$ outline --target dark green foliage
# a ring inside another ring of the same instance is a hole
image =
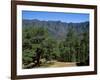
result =
[[[89,26],[88,22],[80,23],[64,23],[60,21],[50,21],[50,22],[35,20],[37,21],[33,21],[33,25],[31,21],[27,21],[27,24],[24,20],[23,22],[22,37],[22,59],[23,65],[27,65],[31,63],[36,63],[35,59],[36,59],[37,52],[36,51],[38,48],[42,50],[42,52],[40,54],[40,58],[46,60],[46,62],[49,61],[56,60],[64,62],[71,62],[84,63],[84,65],[89,65],[87,64],[89,61],[88,62],[89,58]]]
[[[28,64],[33,61],[32,60],[33,55],[32,51],[31,51],[27,49],[25,51],[24,49],[22,56],[23,54],[23,59],[22,57],[23,61],[23,64]]]

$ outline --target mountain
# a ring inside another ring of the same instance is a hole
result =
[[[23,28],[30,27],[42,27],[47,28],[48,31],[50,35],[54,37],[56,39],[64,39],[68,31],[68,28],[73,27],[78,34],[79,34],[85,31],[85,30],[89,31],[89,21],[77,23],[70,23],[58,21],[41,21],[37,19],[32,19],[34,20],[22,20],[22,26]]]

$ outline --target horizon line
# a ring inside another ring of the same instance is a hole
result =
[[[45,20],[33,19],[21,19],[24,20],[32,20],[30,21],[34,20],[41,21],[47,21],[45,22],[49,21],[56,22],[69,23],[79,23],[90,22],[88,20],[86,21],[74,22],[65,22],[61,20]]]

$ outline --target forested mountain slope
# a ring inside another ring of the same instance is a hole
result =
[[[64,39],[65,38],[68,31],[69,26],[70,27],[73,27],[78,34],[82,33],[84,30],[89,30],[89,22],[88,21],[79,23],[70,23],[58,21],[42,21],[35,19],[31,20],[23,20],[23,25],[22,23],[23,27],[23,28],[30,27],[39,27],[46,28],[51,36],[52,36],[56,39]]]

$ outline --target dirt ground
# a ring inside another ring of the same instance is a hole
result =
[[[52,61],[53,62],[49,62],[47,63],[42,65],[42,67],[67,67],[76,66],[76,63],[74,62],[64,62]]]
[[[76,66],[76,63],[63,62],[55,62],[54,64],[49,67],[67,67]]]
[[[53,68],[60,67],[70,67],[77,66],[75,62],[61,62],[54,60],[50,61],[49,61],[45,63],[39,64],[41,65],[39,67],[43,68],[50,67],[55,67]],[[33,63],[28,64],[30,65],[24,66],[23,65],[23,69],[26,68],[37,68],[37,66],[31,67],[35,64]]]

